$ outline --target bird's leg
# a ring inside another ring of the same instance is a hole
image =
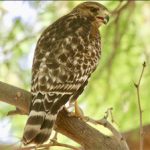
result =
[[[77,100],[74,102],[74,108],[75,112],[70,112],[69,114],[70,118],[72,116],[79,118],[83,120],[85,120],[84,114],[82,110],[79,106]],[[72,108],[72,103],[71,106]],[[69,105],[70,105],[70,104],[69,103]]]
[[[83,120],[84,120],[84,114],[82,110],[79,106],[77,100],[76,100],[74,105],[75,111],[75,116]]]

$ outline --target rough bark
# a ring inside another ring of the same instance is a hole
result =
[[[75,117],[70,117],[65,109],[63,109],[59,114],[57,118],[56,125],[56,130],[80,144],[83,148],[85,150],[126,150],[126,149],[121,143],[121,141],[119,141],[115,138],[113,137],[109,137],[103,134],[99,131],[89,125],[83,121]],[[0,82],[0,101],[2,101],[15,106],[17,108],[16,111],[9,113],[12,114],[26,114],[26,116],[29,112],[29,109],[31,100],[31,96],[30,92],[24,90],[2,82]]]

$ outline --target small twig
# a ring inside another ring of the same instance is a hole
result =
[[[111,106],[110,109],[109,107],[105,113],[104,117],[106,120],[109,116],[110,115],[112,123],[114,122],[113,116],[112,113],[113,108]]]
[[[144,71],[144,70],[146,66],[146,61],[145,63],[144,61],[142,70],[138,83],[134,83],[137,93],[138,106],[140,118],[140,150],[143,150],[143,130],[142,115],[143,111],[142,110],[140,96],[140,85],[141,81]]]
[[[58,146],[72,149],[73,150],[81,150],[73,146],[66,144],[60,143],[56,141],[53,141],[47,144],[43,144],[37,147],[38,146],[32,146],[24,147],[18,150],[28,150],[33,149],[38,150],[39,148],[39,150],[43,148],[48,148],[52,146]]]
[[[128,4],[128,2],[125,3],[127,4],[122,5],[123,3],[123,1],[120,1],[120,2],[112,12],[112,15],[115,15],[119,12],[123,10]]]

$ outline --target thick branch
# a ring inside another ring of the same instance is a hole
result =
[[[75,117],[70,117],[65,109],[63,109],[59,114],[57,118],[56,124],[57,128],[55,129],[64,135],[72,139],[78,143],[82,145],[85,150],[125,150],[127,149],[123,147],[120,141],[117,140],[113,137],[109,137],[103,134],[89,125],[83,121]],[[7,84],[2,82],[0,82],[0,101],[2,101],[15,106],[15,107],[17,107],[15,113],[24,114],[28,114],[29,112],[29,108],[31,100],[31,93],[24,90]]]

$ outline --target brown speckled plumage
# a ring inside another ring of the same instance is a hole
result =
[[[89,76],[90,78],[92,72],[96,69],[100,57],[101,49],[100,36],[98,28],[103,20],[97,22],[96,15],[99,14],[105,17],[104,11],[107,12],[106,8],[100,4],[95,2],[86,2],[81,4],[75,8],[68,14],[59,19],[47,28],[43,33],[38,41],[36,48],[33,62],[32,73],[32,88],[31,90],[33,98],[30,112],[24,132],[23,139],[24,144],[34,143],[41,144],[46,141],[49,137],[58,113],[67,102],[76,100],[83,91],[88,82]]]

